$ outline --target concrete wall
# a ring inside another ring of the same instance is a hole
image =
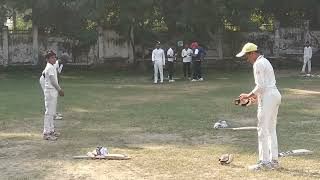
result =
[[[31,34],[21,33],[17,33],[13,34],[10,34],[9,43],[9,65],[26,64],[32,64],[33,60],[32,51],[32,36],[29,35]]]
[[[129,53],[131,46],[129,46],[129,44],[126,40],[121,38],[115,31],[109,30],[105,30],[103,33],[103,54],[104,54],[103,58],[108,59],[118,58],[129,59],[130,57],[130,53]]]
[[[39,35],[38,37],[34,38],[34,31],[9,33],[9,32],[6,28],[2,31],[0,31],[1,38],[0,39],[0,65],[6,65],[4,64],[13,65],[29,65],[43,64],[43,54],[48,50],[52,50],[57,52],[58,57],[61,55],[62,51],[65,47],[66,39],[58,37],[48,37]],[[133,59],[133,55],[132,48],[128,42],[113,31],[111,30],[103,30],[99,36],[101,43],[97,40],[97,44],[93,45],[86,50],[77,51],[74,56],[72,48],[66,49],[69,54],[71,58],[72,63],[85,64],[99,64],[106,63],[109,61],[122,59],[127,63],[131,63]],[[37,58],[34,53],[38,54]]]

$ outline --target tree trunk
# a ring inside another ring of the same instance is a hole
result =
[[[135,48],[134,33],[134,26],[132,25],[131,24],[129,34],[129,38],[130,44],[132,48],[132,57],[131,56],[130,58],[130,54],[129,55],[129,60],[132,60],[132,61],[134,64],[136,60],[135,55]],[[131,58],[133,58],[131,59],[130,59]]]
[[[17,21],[16,12],[13,8],[13,14],[12,18],[13,26],[13,31],[16,31]]]

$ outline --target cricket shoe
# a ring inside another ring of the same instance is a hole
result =
[[[194,82],[199,81],[197,79],[193,79],[190,81]]]
[[[275,170],[280,168],[280,165],[278,160],[272,160],[270,164],[271,164],[272,169],[274,169]]]
[[[273,169],[271,163],[269,162],[265,162],[259,161],[256,165],[252,165],[247,168],[251,171],[256,171],[267,170],[271,170]]]
[[[56,141],[58,138],[49,134],[45,134],[44,136],[43,134],[43,139],[45,140],[52,141]]]
[[[61,133],[54,131],[50,133],[51,136],[58,137],[62,134]]]
[[[199,78],[199,81],[203,81],[204,79],[203,78]]]
[[[169,82],[175,82],[175,80],[171,79],[173,80],[169,80]]]
[[[63,116],[61,113],[56,113],[56,116],[64,117]]]
[[[55,116],[54,120],[62,120],[64,118],[61,116]]]

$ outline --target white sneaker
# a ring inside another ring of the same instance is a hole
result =
[[[55,141],[58,139],[58,138],[49,134],[48,136],[48,134],[44,134],[43,137],[44,140]]]
[[[279,169],[280,167],[279,161],[277,160],[273,160],[272,159],[271,164],[272,169]]]
[[[199,81],[197,79],[193,79],[190,81],[194,82]]]
[[[251,171],[256,171],[267,170],[271,170],[273,169],[270,162],[264,163],[266,162],[260,162],[262,161],[258,162],[258,164],[249,166],[248,169]]]
[[[175,80],[171,79],[173,80],[169,80],[169,82],[175,82]]]
[[[50,133],[51,136],[58,137],[61,135],[59,132],[54,131]]]
[[[64,118],[60,116],[56,116],[55,115],[54,120],[62,120]]]
[[[199,78],[199,81],[203,81],[204,79],[203,78]]]
[[[63,116],[61,113],[56,113],[56,116],[64,117]]]

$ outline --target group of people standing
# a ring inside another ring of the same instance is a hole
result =
[[[202,72],[202,68],[201,66],[205,56],[205,52],[203,48],[196,42],[190,44],[185,44],[181,52],[181,56],[183,64],[183,68],[184,78],[192,81],[203,81]],[[174,65],[177,60],[178,54],[174,46],[174,44],[170,44],[170,46],[166,52],[160,47],[160,42],[156,42],[156,48],[152,52],[152,59],[154,71],[154,83],[157,85],[160,74],[160,83],[163,83],[164,69],[166,62],[167,58],[167,65],[169,82],[174,82],[174,74],[175,70]],[[191,80],[191,65],[193,68],[193,76]]]

